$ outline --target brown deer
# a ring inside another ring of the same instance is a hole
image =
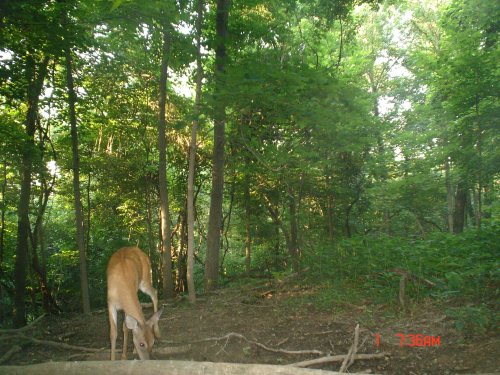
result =
[[[123,332],[124,336],[121,359],[126,359],[128,329],[132,330],[134,346],[141,360],[149,360],[155,339],[160,337],[158,322],[163,309],[158,311],[157,291],[152,286],[152,277],[149,257],[137,247],[125,247],[120,249],[110,257],[107,269],[107,298],[110,328],[111,350],[111,360],[115,360],[115,354],[117,334],[117,311],[124,310]],[[149,320],[145,320],[137,293],[139,289],[152,299],[154,309],[154,313]]]

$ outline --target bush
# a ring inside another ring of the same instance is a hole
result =
[[[444,301],[449,305],[468,303],[469,307],[450,311],[458,326],[468,330],[476,319],[478,329],[488,326],[493,320],[490,315],[495,309],[494,305],[499,298],[500,273],[499,252],[500,225],[493,225],[479,230],[471,230],[459,235],[453,235],[446,233],[435,233],[424,239],[411,239],[398,237],[376,236],[362,236],[344,239],[333,245],[325,244],[306,251],[303,261],[303,267],[311,267],[312,282],[336,285],[350,285],[358,289],[375,302],[397,303],[400,274],[397,270],[402,270],[435,283],[435,287],[429,287],[426,283],[408,282],[406,293],[411,298],[429,297]]]

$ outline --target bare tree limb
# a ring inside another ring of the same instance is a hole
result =
[[[18,333],[26,331],[26,330],[34,328],[34,327],[38,322],[44,318],[46,314],[44,313],[33,321],[27,325],[24,326],[20,328],[14,329],[4,329],[0,330],[0,333]]]
[[[347,355],[343,362],[339,371],[341,373],[345,372],[350,365],[354,362],[354,358],[353,357],[356,353],[358,348],[359,336],[359,324],[357,324],[355,328],[353,345],[351,346]]]
[[[219,341],[225,340],[227,341],[232,338],[237,338],[242,340],[248,343],[270,352],[287,354],[292,355],[310,354],[315,355],[324,355],[323,351],[315,350],[293,350],[277,349],[269,347],[263,344],[256,341],[250,340],[244,336],[238,333],[231,332],[221,337],[217,337],[209,338],[198,341],[198,342]]]
[[[21,351],[21,347],[17,345],[15,345],[9,349],[0,359],[0,364],[4,363],[9,360],[12,355],[20,351]]]
[[[307,367],[317,365],[344,361],[348,355],[342,354],[343,355],[327,356],[311,360],[303,361],[291,364],[290,366],[297,367]],[[380,359],[389,356],[389,353],[385,352],[380,353],[370,354],[357,354],[352,356],[353,360],[363,360]]]
[[[30,342],[35,344],[40,345],[48,346],[60,349],[71,350],[78,350],[86,352],[94,352],[102,350],[100,349],[91,348],[73,345],[46,340],[38,339],[21,334],[13,334],[8,337],[4,337],[1,339],[6,340],[12,339],[18,341],[22,340]]]

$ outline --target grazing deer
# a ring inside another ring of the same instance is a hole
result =
[[[149,360],[155,339],[160,337],[158,322],[163,309],[158,311],[157,291],[152,286],[152,278],[150,261],[147,255],[137,247],[125,247],[120,249],[110,257],[107,269],[107,297],[110,327],[111,351],[111,360],[115,360],[115,354],[117,334],[117,312],[123,309],[125,317],[123,323],[123,330],[124,338],[121,358],[126,360],[128,329],[132,329],[134,346],[141,360]],[[145,320],[137,293],[139,289],[152,298],[154,313],[149,320]]]

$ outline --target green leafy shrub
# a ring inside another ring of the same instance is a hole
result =
[[[450,308],[446,310],[446,314],[454,320],[457,330],[466,332],[468,335],[481,334],[487,333],[490,328],[496,326],[498,323],[498,314],[495,314],[485,303],[478,306],[469,306]]]
[[[426,283],[412,280],[407,283],[406,295],[411,299],[429,297],[445,301],[450,304],[468,302],[474,307],[451,314],[466,328],[470,326],[469,321],[473,321],[474,316],[481,317],[478,321],[481,327],[490,324],[488,301],[497,301],[499,296],[500,276],[499,246],[497,240],[500,236],[500,225],[492,225],[479,230],[469,230],[459,236],[446,233],[436,233],[424,239],[413,239],[383,236],[362,236],[343,239],[334,245],[324,244],[304,253],[303,266],[313,269],[310,273],[316,282],[331,284],[333,288],[345,284],[338,281],[345,281],[362,291],[369,298],[377,302],[398,304],[400,271],[408,272],[420,278],[433,282],[435,286],[431,287]]]

